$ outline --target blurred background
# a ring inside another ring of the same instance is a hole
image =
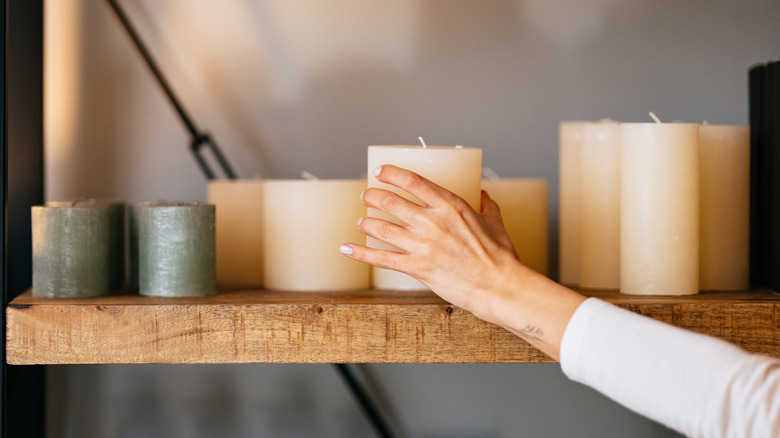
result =
[[[664,121],[747,124],[747,71],[753,64],[780,59],[780,3],[775,0],[718,1],[632,0],[479,0],[333,0],[325,2],[294,0],[126,0],[120,1],[198,126],[213,135],[240,177],[297,178],[303,169],[322,178],[354,178],[366,174],[366,146],[373,144],[416,144],[419,135],[429,144],[482,147],[484,164],[502,176],[547,178],[549,185],[551,275],[557,274],[558,125],[561,121],[609,118],[628,122],[649,121],[648,110]],[[189,136],[105,1],[54,0],[45,2],[45,199],[64,200],[83,196],[129,200],[206,200],[207,184],[188,149]],[[373,431],[329,365],[215,365],[49,366],[48,424],[50,437],[225,437],[373,436]],[[557,364],[515,365],[435,365],[373,364],[358,367],[383,393],[382,404],[403,437],[615,436],[664,437],[678,435],[626,410],[589,389],[567,380]]]

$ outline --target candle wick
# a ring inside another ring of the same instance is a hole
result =
[[[660,119],[656,116],[654,112],[650,111],[649,114],[652,119],[657,123],[660,124],[662,123]]]
[[[483,173],[485,177],[489,180],[499,180],[500,176],[492,169],[488,167],[483,167]]]
[[[304,170],[304,171],[301,172],[301,175],[303,179],[313,181],[319,180],[320,179],[316,176]]]
[[[422,144],[423,148],[427,148],[427,146],[425,142],[421,136],[419,137],[418,138]]]

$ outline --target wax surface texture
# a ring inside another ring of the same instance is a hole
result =
[[[621,292],[629,294],[664,295],[687,295],[699,293],[699,176],[698,125],[681,123],[623,123],[621,127]]]
[[[616,122],[606,121],[584,125],[582,133],[580,223],[580,265],[579,284],[581,288],[619,290],[620,284],[620,125]]]
[[[216,206],[216,280],[219,285],[259,286],[263,285],[263,214],[264,181],[260,179],[248,180],[217,180],[208,182],[208,201]]]
[[[527,266],[544,275],[548,275],[548,198],[547,194],[548,186],[546,179],[524,178],[503,178],[499,179],[486,179],[482,181],[482,187],[499,206],[505,227],[514,245],[520,260]]]
[[[360,195],[366,188],[366,180],[266,180],[265,185],[265,197],[264,242],[265,284],[267,289],[307,291],[348,290],[368,289],[369,285],[369,266],[343,256],[339,251],[340,245],[347,242],[364,244],[365,236],[358,230],[357,221],[367,213],[360,200]]]
[[[108,205],[84,205],[67,207],[49,206],[35,206],[31,208],[33,256],[33,295],[39,297],[69,298],[103,296],[109,294],[111,287],[110,227],[110,214]]]
[[[581,225],[580,221],[581,187],[581,163],[583,127],[590,122],[577,122],[573,121],[559,123],[559,281],[563,284],[571,286],[578,286],[580,279],[580,241]]]
[[[700,173],[700,286],[701,290],[746,290],[749,286],[750,157],[750,135],[748,126],[732,125],[701,125],[699,133]]]
[[[169,297],[210,295],[216,293],[215,280],[215,208],[212,204],[193,203],[154,203],[138,205],[139,271],[139,291],[141,295]]]

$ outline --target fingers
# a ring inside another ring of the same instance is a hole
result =
[[[442,200],[451,202],[457,197],[447,190],[414,172],[391,165],[383,165],[373,171],[378,181],[396,186],[416,197],[422,201],[425,205],[432,206],[440,204]]]
[[[348,243],[343,245],[339,248],[340,252],[346,256],[360,262],[366,263],[370,265],[382,268],[396,270],[401,270],[403,266],[404,254],[386,250],[370,248],[365,246],[352,243]]]
[[[498,243],[506,249],[511,251],[517,258],[517,253],[513,243],[506,230],[500,210],[499,205],[493,200],[492,200],[487,192],[483,190],[481,193],[481,212],[480,214]]]
[[[363,192],[361,198],[365,206],[382,211],[404,222],[408,223],[413,218],[418,215],[422,207],[415,203],[406,199],[395,193],[383,189],[373,188],[369,188]]]
[[[405,251],[411,250],[415,241],[411,238],[411,233],[407,228],[385,220],[368,217],[359,219],[358,226],[362,233]]]

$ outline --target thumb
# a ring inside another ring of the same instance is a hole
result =
[[[481,211],[480,215],[487,225],[489,230],[500,245],[516,254],[513,244],[505,228],[499,206],[489,195],[484,189],[481,193],[480,207]]]

